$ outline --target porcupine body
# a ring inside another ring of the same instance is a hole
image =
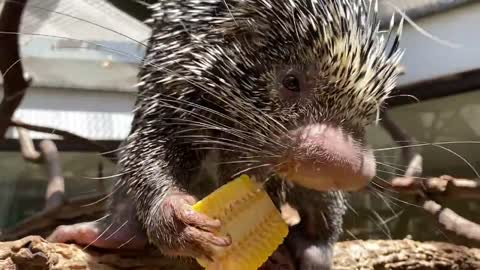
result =
[[[364,139],[364,129],[372,121],[393,88],[399,71],[397,67],[401,54],[398,48],[398,36],[390,32],[392,38],[383,38],[378,32],[375,2],[356,0],[162,0],[152,6],[153,16],[151,23],[153,31],[139,77],[140,81],[131,132],[126,142],[120,161],[121,171],[111,211],[127,208],[134,215],[149,241],[169,255],[201,256],[205,251],[201,241],[222,245],[221,241],[200,233],[202,226],[191,227],[196,221],[180,213],[179,202],[193,203],[181,196],[201,198],[237,174],[244,172],[266,181],[269,191],[278,203],[288,202],[298,210],[303,221],[292,229],[286,243],[298,269],[329,269],[332,246],[342,230],[342,217],[345,212],[343,190],[353,190],[365,185],[374,176],[375,160]],[[124,190],[130,199],[126,202]]]

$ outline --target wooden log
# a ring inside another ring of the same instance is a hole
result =
[[[366,241],[356,240],[358,241],[339,242],[335,247],[334,270],[376,270],[380,269],[385,270],[423,270],[456,269],[469,270],[480,269],[480,249],[470,249],[466,247],[440,242],[418,242],[410,240],[372,240]]]
[[[38,236],[30,236],[15,241],[0,243],[0,269],[10,270],[23,269],[41,270],[60,269],[105,270],[123,269],[134,270],[158,270],[162,269],[183,270],[201,269],[192,261],[182,260],[163,257],[155,250],[138,252],[94,250],[90,248],[87,252],[80,247],[72,244],[64,244],[50,243]],[[427,242],[423,243],[410,240],[374,240],[364,241],[359,240],[338,243],[335,247],[335,254],[333,270],[375,270],[379,269],[386,270],[421,270],[454,269],[471,270],[480,269],[480,249],[470,249],[466,247],[439,242]]]
[[[16,241],[0,243],[0,269],[11,270],[21,270],[25,269],[40,270],[58,270],[62,269],[89,270],[114,270],[118,269],[139,270],[163,270],[167,269],[176,270],[187,270],[200,269],[198,266],[191,262],[162,257],[157,251],[127,252],[129,251],[110,251],[90,249],[86,251],[77,245],[71,244],[50,243],[38,236],[29,236]]]

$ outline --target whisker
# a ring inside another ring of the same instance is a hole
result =
[[[93,221],[93,222],[97,222],[105,219],[111,216],[111,214],[106,214],[106,215],[100,218],[98,218],[98,219]]]
[[[2,1],[14,3],[20,5],[24,5],[28,8],[36,9],[47,13],[51,13],[60,15],[79,21],[86,23],[111,32],[116,34],[145,47],[147,47],[147,45],[131,37],[120,32],[110,28],[94,22],[66,13],[46,8],[31,4],[31,3],[26,4],[19,2],[15,0],[4,0]]]
[[[244,153],[248,153],[253,152],[260,151],[260,149],[256,149],[251,147],[246,147],[241,145],[237,145],[225,142],[223,142],[216,140],[211,140],[203,139],[201,140],[197,140],[193,141],[193,144],[201,144],[212,145],[210,144],[222,145],[222,146],[235,148],[244,151]]]
[[[249,142],[248,146],[252,147],[255,142],[260,144],[260,148],[267,143],[272,144],[279,146],[281,149],[285,149],[287,146],[273,140],[262,140],[256,136],[254,136],[248,132],[243,131],[232,127],[231,128],[227,127],[223,128],[223,127],[212,126],[207,123],[197,122],[190,120],[177,119],[181,122],[177,123],[172,123],[172,125],[186,125],[194,127],[198,127],[194,129],[183,129],[175,132],[174,134],[178,135],[184,133],[188,133],[194,131],[206,130],[211,130],[215,131],[216,130],[224,132],[228,134],[232,135]],[[221,138],[222,140],[231,141],[231,142],[245,144],[240,142],[231,140],[232,139]],[[186,136],[200,136],[200,135],[183,135]],[[202,139],[203,138],[208,135],[201,135]],[[265,139],[268,137],[264,136],[261,138]],[[173,120],[176,118],[168,118]],[[216,136],[215,139],[219,139]]]
[[[223,0],[225,6],[227,10],[231,16],[235,24],[238,26],[238,25],[233,15],[233,14],[230,9],[226,1],[227,0]]]
[[[119,50],[110,47],[102,44],[90,41],[62,36],[48,34],[34,33],[22,32],[0,31],[0,34],[9,35],[22,35],[35,36],[45,38],[63,39],[64,40],[76,41],[83,42],[88,44],[93,45],[98,48],[101,48],[107,51],[118,54],[119,55],[127,57],[131,57],[136,60],[142,61],[143,58],[139,56]],[[93,48],[88,48],[91,49]]]
[[[408,167],[408,165],[403,165],[395,163],[388,162],[382,161],[383,162],[376,161],[377,164],[387,167],[403,172],[405,172]]]
[[[263,180],[262,183],[263,186],[267,184],[267,183],[273,179],[274,175],[275,174],[272,174],[270,175]]]
[[[25,35],[36,36],[46,38],[52,38],[61,39],[84,42],[93,45],[97,47],[116,54],[128,57],[141,61],[143,61],[143,57],[138,56],[133,54],[124,52],[98,43],[89,41],[61,36],[45,34],[36,33],[18,32],[0,31],[0,34],[13,35]],[[255,117],[257,117],[260,115],[249,115],[248,110],[244,109],[240,109],[236,104],[231,104],[228,100],[218,96],[214,92],[198,83],[188,79],[171,70],[162,67],[149,62],[146,63],[146,65],[152,65],[152,66],[162,70],[166,70],[168,72],[178,76],[183,79],[187,82],[210,94],[217,99],[228,105],[234,105],[230,107],[238,113],[246,117],[253,122],[259,122],[255,121]],[[260,116],[261,115],[268,118],[263,118],[263,123],[271,125],[270,121],[266,121],[267,119],[271,119],[271,117],[257,109],[255,106],[250,106],[253,111],[261,112]],[[273,121],[281,125],[279,122],[273,119]],[[270,130],[264,129],[266,131]]]
[[[111,223],[99,236],[86,246],[81,250],[86,250],[97,241],[112,227],[113,223]]]
[[[348,209],[352,211],[356,216],[360,216],[359,214],[349,202],[345,200],[345,203]]]
[[[271,166],[271,164],[261,164],[261,165],[249,167],[249,168],[242,170],[232,175],[231,178],[234,178],[240,176],[242,174],[247,172],[248,171],[260,168],[265,167]]]
[[[355,240],[359,240],[359,238],[354,235],[350,230],[346,229],[345,232],[351,237]]]
[[[376,196],[382,200],[394,216],[396,213],[396,212],[390,204],[392,203],[395,207],[398,207],[399,205],[393,202],[389,202],[388,198],[394,197],[390,194],[386,192],[397,193],[397,194],[400,193],[393,190],[388,190],[384,191],[377,189],[374,186],[370,191],[374,192],[372,194]]]
[[[246,131],[242,131],[242,134],[248,135],[253,130],[255,134],[273,143],[279,144],[278,140],[274,140],[270,137],[254,129],[249,128],[245,123],[234,118],[212,109],[196,104],[182,100],[162,98],[163,101],[189,105],[195,108],[200,109],[218,116],[222,118],[236,123],[245,128]],[[178,106],[174,106],[167,103],[162,105],[167,107],[185,112],[195,116],[200,120],[210,123],[210,122],[215,120],[213,120],[204,115],[189,111],[183,108],[179,108]],[[222,127],[225,127],[227,130],[233,128],[224,125],[226,124],[220,123],[215,121],[212,125],[217,124]],[[179,120],[187,121],[188,120],[180,119]],[[254,135],[250,137],[255,138]],[[259,122],[253,122],[258,123]]]
[[[177,136],[178,138],[193,139],[203,139],[201,140],[195,140],[194,142],[198,143],[199,142],[204,142],[221,143],[224,145],[231,145],[236,147],[240,147],[241,146],[250,149],[250,151],[262,151],[262,149],[253,145],[238,141],[235,141],[231,139],[219,137],[204,135],[180,135],[182,136]]]
[[[398,211],[400,212],[394,213],[395,214],[384,221],[387,223],[388,223],[393,220],[396,219],[401,216],[404,212],[403,208],[402,210]]]
[[[381,165],[391,169],[393,169],[397,171],[399,171],[403,173],[407,170],[404,168],[399,168],[398,166],[394,166],[387,163],[381,163],[377,162],[378,165]],[[380,171],[378,168],[377,171]]]
[[[148,7],[152,4],[150,4],[144,1],[140,0],[132,0],[133,2],[143,5],[144,7]]]
[[[451,238],[450,240],[450,237],[445,233],[443,229],[437,229],[437,230],[446,240],[446,241],[451,243],[453,242]]]
[[[110,234],[107,238],[104,239],[107,240],[109,239],[122,229],[128,222],[128,218],[124,223],[117,228],[117,230],[116,230]]]
[[[385,187],[380,184],[375,182],[375,178],[371,183],[382,190],[386,190],[385,189],[389,191],[390,192],[399,194],[399,192],[394,190],[392,190],[387,187]],[[380,177],[376,176],[374,177],[377,178],[386,184],[388,185],[386,186],[391,186],[391,182],[384,179]]]
[[[462,45],[458,44],[445,40],[433,35],[425,30],[425,29],[421,27],[417,24],[404,12],[393,3],[389,0],[385,0],[386,3],[395,9],[395,11],[399,13],[402,17],[404,19],[416,30],[423,35],[438,43],[446,46],[451,48],[455,48],[457,49],[463,47]]]
[[[455,144],[480,144],[480,141],[453,141],[451,142],[440,142],[430,143],[422,142],[414,144],[394,147],[375,149],[374,152],[379,151],[396,150],[398,149],[409,148],[425,146],[431,146],[439,148],[444,150],[454,155],[462,160],[475,174],[477,178],[480,178],[480,174],[479,173],[476,169],[466,158],[452,150],[442,145]]]
[[[389,174],[395,176],[403,177],[404,175],[405,174],[395,173],[388,171],[377,169],[378,172],[381,172]],[[425,177],[420,177],[416,176],[415,179],[429,179]],[[387,182],[386,180],[383,181]]]
[[[183,144],[190,145],[191,142],[194,146],[197,145],[205,145],[206,147],[210,147],[211,145],[216,146],[223,146],[222,148],[236,151],[239,153],[246,154],[251,153],[255,153],[257,150],[246,147],[240,145],[236,145],[219,141],[207,140],[195,140],[197,141],[179,143],[179,144]]]
[[[372,211],[373,215],[381,222],[379,223],[378,223],[371,218],[368,218],[377,225],[380,229],[390,240],[392,239],[391,234],[391,232],[386,223],[384,219],[379,215],[377,211]],[[382,228],[383,226],[383,230]]]
[[[6,77],[10,70],[16,65],[21,62],[22,59],[20,58],[18,59],[7,68],[3,74],[3,77]]]
[[[99,48],[105,49],[107,51],[121,55],[126,57],[130,57],[137,60],[142,61],[144,60],[143,57],[138,56],[133,54],[118,50],[102,44],[90,41],[62,36],[45,34],[36,33],[18,32],[4,31],[0,31],[0,34],[11,35],[25,35],[36,36],[44,38],[51,38],[69,40],[82,42],[93,45]],[[186,78],[180,75],[179,76],[189,83],[198,87],[215,96],[211,91],[201,85]],[[150,62],[146,62],[145,65],[150,65],[159,69],[164,70],[173,74],[177,75],[179,74],[175,72],[166,68],[163,68]],[[226,104],[230,104],[226,101],[225,102]]]
[[[268,176],[265,180],[262,181],[262,185],[264,186],[265,185],[276,175],[272,173],[272,174]],[[272,166],[271,164],[266,164],[269,166],[270,166],[274,169],[288,162],[286,161],[282,161],[284,162],[280,162]],[[282,184],[282,189],[284,188]]]
[[[128,147],[126,146],[128,145],[123,145],[111,150],[98,153],[97,155],[104,156],[102,155],[112,154],[120,152]]]
[[[380,189],[383,190],[385,189],[385,187],[379,184],[374,181],[371,181],[370,183]],[[386,182],[388,184],[390,183],[384,179],[381,178],[377,176],[374,176],[377,178],[381,180],[383,181],[381,182]]]
[[[391,99],[397,97],[406,97],[410,98],[414,100],[418,103],[420,103],[420,99],[419,99],[416,97],[412,95],[406,94],[400,94],[396,95],[392,95],[387,98],[387,99]]]
[[[115,186],[112,190],[112,191],[108,193],[108,194],[101,198],[93,202],[88,204],[82,205],[79,207],[88,207],[96,204],[106,200],[116,192],[120,187],[120,185],[115,185]]]
[[[175,132],[176,137],[191,138],[210,138],[232,142],[236,144],[242,144],[254,148],[263,148],[267,144],[272,144],[277,146],[281,149],[287,148],[287,146],[283,144],[273,141],[267,140],[262,140],[257,137],[236,129],[232,128],[221,129],[217,127],[205,125],[205,124],[196,122],[198,123],[187,123],[188,126],[196,127],[198,128],[185,129]],[[205,135],[196,135],[188,134],[190,132],[197,132],[200,131],[220,131],[225,133],[231,135],[248,142],[248,143],[217,136],[216,137]],[[182,133],[187,133],[187,135],[180,136],[179,134],[184,134]],[[256,147],[255,144],[260,144]],[[256,149],[259,151],[261,149]],[[177,124],[181,125],[180,123]]]
[[[394,200],[401,203],[406,205],[411,206],[418,208],[424,208],[421,206],[416,204],[410,203],[408,202],[395,197],[396,196],[390,196],[390,199],[393,200]]]
[[[245,117],[242,121],[249,121],[256,124],[256,127],[262,130],[271,136],[280,137],[273,130],[279,132],[279,134],[287,134],[287,129],[283,125],[269,115],[252,105],[248,104],[244,104],[245,106],[241,108],[236,104],[232,103],[232,101],[224,98],[211,90],[196,82],[190,81],[188,82],[198,87],[202,90],[209,94],[214,98],[222,102],[227,105],[230,109],[239,114]],[[269,126],[271,129],[258,124],[261,123]],[[260,131],[254,131],[258,134],[262,134]],[[236,121],[238,123],[242,123],[237,120]],[[262,119],[255,119],[260,117]]]
[[[398,204],[394,202],[389,202],[389,200],[387,200],[393,196],[385,192],[377,189],[378,188],[373,187],[369,190],[370,192],[370,193],[382,200],[392,213],[393,215],[395,212],[392,206],[391,205],[392,203],[395,207],[399,207],[399,204]]]
[[[215,98],[228,105],[232,105],[231,109],[243,116],[253,123],[262,123],[270,127],[274,130],[278,130],[280,134],[285,134],[286,129],[285,126],[264,112],[253,106],[246,106],[249,107],[240,109],[236,104],[231,104],[229,100],[219,96],[211,90],[194,81],[179,75],[182,78],[189,83],[210,94]],[[132,54],[117,50],[101,44],[89,41],[53,35],[34,33],[0,31],[1,34],[22,35],[26,35],[37,36],[45,38],[50,38],[63,39],[77,41],[81,41],[120,55],[134,58],[134,59],[142,61],[144,58]],[[275,132],[259,124],[258,127],[273,137],[278,137]],[[163,69],[170,73],[178,75],[177,73],[165,68],[147,62],[146,64],[151,65],[160,69]],[[255,119],[261,116],[262,121]]]
[[[133,240],[136,236],[135,235],[133,236],[128,240],[117,247],[117,249],[119,249],[125,246]]]
[[[201,147],[192,147],[192,150],[217,150],[221,151],[237,153],[242,154],[244,154],[244,152],[239,150],[232,149],[219,147],[207,146],[203,146]]]
[[[406,148],[410,148],[428,146],[438,145],[459,144],[480,144],[480,141],[450,141],[448,142],[434,142],[430,143],[426,142],[422,142],[408,145],[397,146],[391,147],[382,148],[374,149],[373,151],[375,152],[392,150],[396,150]],[[412,141],[410,141],[394,141],[397,143],[408,143]]]
[[[85,177],[87,176],[82,177],[82,178],[90,180],[102,180],[116,178],[124,175],[130,172],[126,171],[124,172],[108,176],[94,177]]]
[[[257,163],[262,161],[256,160],[236,160],[234,161],[217,162],[215,163],[221,165],[235,164],[252,163]]]
[[[480,175],[474,166],[465,158],[459,154],[452,150],[448,148],[441,145],[434,145],[434,146],[442,149],[456,156],[466,163],[475,174],[477,178],[480,178]]]

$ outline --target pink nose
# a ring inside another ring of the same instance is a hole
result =
[[[372,151],[364,149],[358,141],[354,140],[352,136],[344,132],[339,128],[324,124],[316,124],[303,127],[292,132],[295,142],[291,153],[287,154],[282,166],[278,169],[279,173],[283,175],[289,180],[304,187],[320,191],[340,190],[349,191],[357,190],[367,185],[370,180],[375,176],[375,161]]]

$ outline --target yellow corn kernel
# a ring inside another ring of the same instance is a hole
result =
[[[197,259],[198,263],[208,270],[255,270],[259,268],[277,248],[281,244],[288,233],[288,226],[266,192],[262,189],[260,185],[246,175],[243,175],[238,178],[224,185],[198,202],[193,207],[194,210],[220,220],[222,223],[222,227],[217,235],[230,235],[232,243],[229,247],[216,249],[212,263],[207,263],[205,260]]]

